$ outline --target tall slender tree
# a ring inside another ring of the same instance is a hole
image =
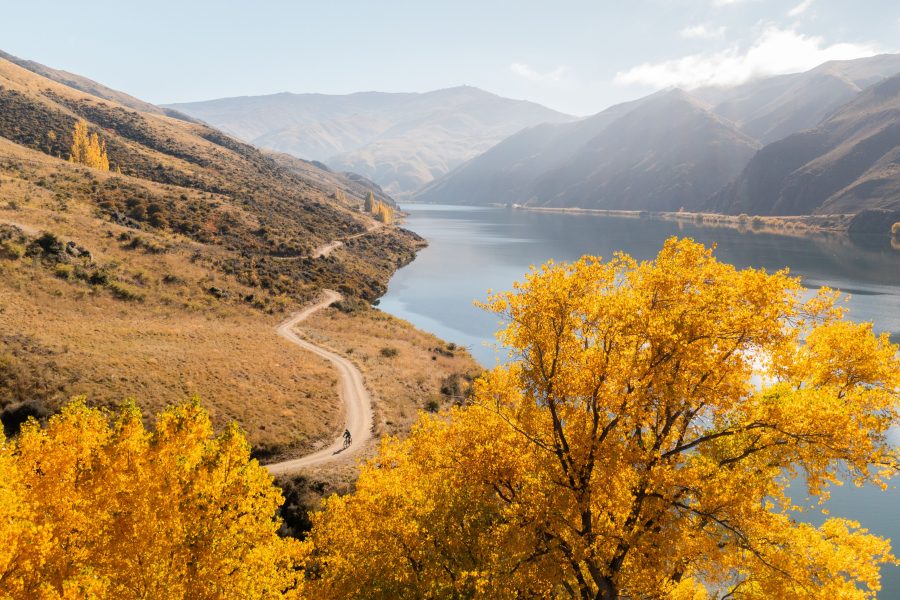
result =
[[[73,132],[73,142],[70,153],[70,162],[81,164],[93,168],[106,171],[110,168],[105,142],[95,133],[89,135],[87,122],[82,119],[76,122]]]

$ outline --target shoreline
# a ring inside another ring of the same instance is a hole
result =
[[[727,215],[718,213],[649,211],[605,209],[595,209],[572,207],[535,207],[516,204],[509,205],[495,204],[494,206],[533,212],[544,212],[618,217],[623,218],[652,219],[688,223],[705,227],[723,227],[758,233],[772,233],[783,235],[803,236],[811,233],[823,235],[847,235],[850,223],[855,215],[849,214],[775,216],[747,215]]]

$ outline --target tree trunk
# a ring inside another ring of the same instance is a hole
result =
[[[595,600],[619,600],[619,595],[618,590],[614,582],[609,577],[605,577],[598,582],[598,589],[596,597],[595,595]]]

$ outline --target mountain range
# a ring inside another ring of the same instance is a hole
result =
[[[868,208],[897,208],[900,179],[895,160],[900,142],[895,120],[900,94],[891,77],[900,72],[900,55],[882,55],[863,59],[829,62],[807,72],[763,79],[735,87],[663,91],[635,101],[616,105],[591,117],[563,124],[544,124],[520,131],[417,192],[417,201],[477,204],[510,203],[538,206],[647,210],[689,210],[757,214],[855,213]]]
[[[424,93],[397,93],[363,92],[345,95],[279,93],[273,95],[231,98],[170,105],[166,107],[208,123],[259,147],[325,163],[334,170],[356,172],[381,185],[387,193],[400,196],[407,195],[523,128],[546,122],[567,122],[575,118],[531,102],[507,99],[467,85]]]

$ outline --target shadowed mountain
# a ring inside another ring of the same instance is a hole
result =
[[[612,107],[592,117],[565,124],[547,124],[531,128],[510,137],[422,189],[415,198],[427,202],[466,203],[515,203],[543,206],[649,210],[667,210],[712,208],[723,211],[757,213],[752,202],[738,201],[740,209],[728,205],[741,194],[708,201],[747,167],[745,187],[762,187],[771,195],[769,176],[757,172],[768,159],[773,170],[798,168],[815,156],[816,144],[827,145],[822,135],[797,134],[842,111],[842,106],[861,97],[861,91],[900,71],[900,55],[883,55],[855,60],[828,62],[808,72],[762,79],[732,88],[704,88],[689,93],[673,89]],[[864,194],[890,194],[890,185],[868,190],[865,186],[846,191],[829,209],[854,212],[873,203]],[[781,143],[772,144],[780,151],[760,153],[759,164],[747,166],[756,148],[787,136]],[[778,211],[797,211],[816,204],[812,199],[786,202]]]
[[[463,164],[447,176],[437,179],[417,193],[417,198],[430,202],[457,203],[498,203],[518,202],[529,195],[536,181],[543,174],[562,167],[576,155],[581,147],[604,130],[612,122],[637,106],[638,101],[616,105],[594,116],[574,122],[558,124],[548,123],[525,129],[509,137],[476,158]]]
[[[814,127],[829,114],[855,97],[862,90],[884,79],[900,72],[900,53],[851,60],[827,62],[807,72],[772,77],[729,88],[704,88],[691,91],[692,95],[712,105],[713,111],[730,120],[745,133],[765,144],[781,139],[793,133]]]
[[[284,93],[265,96],[231,98],[170,105],[175,109],[213,125],[260,147],[287,153],[300,158],[324,162],[334,169],[357,172],[375,181],[391,194],[408,194],[521,129],[545,122],[565,122],[573,118],[533,103],[503,98],[473,87],[463,86],[424,93],[394,93],[364,92],[347,95],[297,94]]]
[[[753,158],[736,181],[712,198],[708,207],[723,212],[768,215],[857,213],[865,208],[900,209],[900,74],[866,89],[852,101],[835,111],[815,128],[797,133],[766,146]]]
[[[615,106],[588,119],[569,124],[543,126],[520,133],[424,189],[417,197],[428,202],[505,203],[511,202],[538,206],[574,206],[588,208],[658,210],[692,209],[736,175],[758,148],[758,143],[681,90],[672,90],[655,94],[642,100]]]

